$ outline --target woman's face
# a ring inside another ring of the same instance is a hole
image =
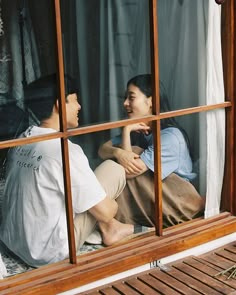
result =
[[[152,113],[152,97],[146,97],[146,95],[136,86],[132,84],[130,84],[127,89],[124,103],[124,107],[126,111],[129,118],[134,118],[151,115]]]

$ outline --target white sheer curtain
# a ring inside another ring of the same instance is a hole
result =
[[[217,111],[212,111],[207,113],[207,184],[207,189],[205,213],[205,217],[209,217],[219,213],[224,169],[225,143],[225,110],[219,110]],[[208,24],[207,53],[207,74],[206,93],[207,103],[212,104],[219,103],[224,101],[224,96],[223,73],[222,64],[220,31],[221,29],[220,25],[221,21],[221,11],[219,6],[214,3],[214,1],[209,1]]]

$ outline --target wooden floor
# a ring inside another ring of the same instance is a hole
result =
[[[234,242],[225,246],[208,253],[198,256],[191,256],[169,264],[165,265],[162,269],[156,268],[140,273],[98,288],[87,291],[79,294],[96,295],[94,294],[114,295],[123,294],[132,295],[145,294],[143,295],[162,294],[168,295],[181,294],[191,295],[198,294],[204,294],[208,295],[221,294],[236,294],[236,242]],[[229,268],[231,269],[226,273],[224,274],[218,274],[221,272]]]

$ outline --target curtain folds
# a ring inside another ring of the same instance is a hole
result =
[[[123,101],[124,93],[127,81],[133,76],[142,73],[150,72],[150,60],[148,2],[136,0],[132,1],[118,0],[109,1],[105,0],[95,1],[87,0],[89,1],[76,1],[76,36],[78,51],[77,55],[79,67],[79,73],[81,89],[81,99],[83,106],[83,122],[86,124],[95,122],[115,120],[120,119],[123,115]]]
[[[211,111],[207,113],[207,191],[206,198],[205,217],[210,217],[219,213],[224,170],[225,146],[225,110]],[[224,102],[224,95],[223,72],[222,63],[221,40],[219,32],[221,31],[221,7],[217,5],[213,2],[209,0],[208,25],[207,52],[207,73],[206,94],[207,104],[214,104]]]
[[[32,25],[28,7],[23,5],[27,2],[23,1],[11,0],[13,1],[2,0],[2,16],[4,23],[4,33],[0,38],[0,57],[7,57],[7,61],[0,61],[0,105],[6,104],[9,100],[16,101],[21,108],[24,108],[23,99],[23,84],[24,74],[26,75],[26,84],[40,76],[40,70],[38,56],[38,49],[35,42],[34,33],[32,29]],[[23,51],[25,64],[24,67],[24,73],[23,75],[22,53]],[[20,12],[23,17],[23,21],[20,23]],[[22,26],[23,35],[19,34]]]

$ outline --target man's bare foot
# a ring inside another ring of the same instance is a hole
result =
[[[106,246],[109,246],[120,241],[121,240],[126,238],[134,233],[134,225],[130,224],[125,224],[120,222],[115,219],[112,219],[111,222],[107,223],[104,223],[100,222],[99,225],[100,229],[102,234],[103,242]]]

